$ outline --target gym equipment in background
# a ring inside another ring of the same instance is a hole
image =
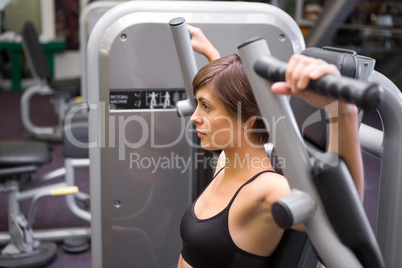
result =
[[[23,49],[29,65],[32,74],[35,81],[35,84],[24,91],[21,98],[21,119],[24,127],[34,138],[46,140],[57,141],[61,141],[63,121],[69,107],[77,101],[72,99],[80,94],[80,78],[58,80],[52,79],[45,53],[39,41],[38,35],[32,22],[26,22],[23,27],[22,36]],[[51,100],[56,114],[58,118],[58,122],[56,126],[41,127],[37,126],[31,121],[30,114],[30,102],[34,95],[52,95]]]

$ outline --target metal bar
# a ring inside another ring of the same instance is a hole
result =
[[[74,167],[84,167],[89,166],[89,159],[73,159],[67,158],[65,161],[66,172],[65,179],[67,185],[69,186],[73,186],[75,185],[74,174]],[[91,214],[89,212],[78,207],[75,201],[75,195],[66,195],[66,202],[68,207],[73,214],[80,218],[89,222],[90,222],[91,218]]]
[[[76,228],[69,228],[55,229],[39,230],[33,231],[33,235],[35,239],[37,239],[41,241],[61,241],[67,238],[78,237],[90,237],[91,231],[92,230],[88,227],[80,227]]]
[[[20,186],[21,191],[25,191],[25,189],[26,189],[37,186],[38,185],[51,180],[56,179],[65,175],[66,171],[67,170],[63,167],[58,169],[57,169],[47,173],[42,176],[37,178],[26,184]]]
[[[61,241],[67,238],[76,237],[82,237],[89,238],[91,234],[91,229],[88,227],[78,227],[76,228],[51,229],[38,230],[34,231],[33,230],[33,234],[34,238],[40,241]],[[11,238],[9,234],[7,233],[2,232],[1,234],[0,232],[0,245],[3,245],[8,244]]]
[[[181,116],[187,116],[191,115],[194,111],[196,107],[196,103],[193,92],[192,87],[192,81],[198,70],[196,65],[195,58],[190,39],[190,37],[185,19],[181,17],[179,17],[171,20],[169,23],[171,29],[172,35],[175,45],[177,54],[179,61],[186,92],[187,94],[187,101],[178,101],[177,106],[178,111]]]
[[[381,166],[380,176],[381,174],[378,212],[377,239],[387,267],[402,267],[402,229],[399,227],[402,226],[402,212],[401,208],[402,200],[402,144],[401,140],[402,134],[402,123],[401,119],[402,109],[402,95],[399,89],[385,76],[375,71],[370,78],[371,81],[376,82],[384,87],[384,100],[377,110],[380,116],[383,124],[383,134]]]
[[[35,196],[35,195],[38,191],[38,189],[34,188],[36,189],[29,190],[22,192],[18,193],[17,198],[18,201],[29,199]],[[54,184],[48,186],[44,186],[39,189],[42,190],[50,191],[51,189],[65,187],[67,186],[65,182],[60,183]]]
[[[367,153],[375,157],[380,159],[381,158],[382,150],[383,136],[383,132],[380,130],[374,128],[365,124],[361,124],[360,126],[359,133],[359,137],[362,150]]]

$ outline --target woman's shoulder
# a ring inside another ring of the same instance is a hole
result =
[[[262,186],[269,186],[273,187],[280,186],[284,184],[288,184],[288,182],[286,178],[282,175],[273,171],[267,170],[268,171],[264,171],[257,173],[257,177],[255,179],[253,184],[255,185]]]
[[[264,172],[257,177],[250,185],[247,190],[253,196],[260,202],[269,202],[267,203],[272,204],[279,199],[290,194],[290,187],[286,178],[278,173],[270,172]]]
[[[245,187],[242,190],[239,194],[237,205],[242,209],[240,215],[244,218],[248,218],[247,222],[253,221],[257,219],[267,222],[272,219],[271,208],[273,203],[282,198],[290,194],[290,187],[285,177],[279,174],[270,172],[265,172],[261,174]]]

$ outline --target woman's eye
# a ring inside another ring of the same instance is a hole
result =
[[[202,104],[203,108],[205,109],[209,109],[209,106],[205,105],[207,104]]]

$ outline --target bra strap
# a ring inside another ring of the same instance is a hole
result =
[[[241,185],[232,198],[227,207],[228,208],[230,208],[235,199],[242,188],[253,181],[261,175],[261,174],[269,172],[274,173],[276,172],[271,170],[266,170],[261,172],[260,172],[252,177],[252,178],[247,181],[242,185]]]
[[[217,172],[216,173],[213,177],[212,180],[215,179],[216,176],[224,169],[226,168],[224,167],[223,167]]]

